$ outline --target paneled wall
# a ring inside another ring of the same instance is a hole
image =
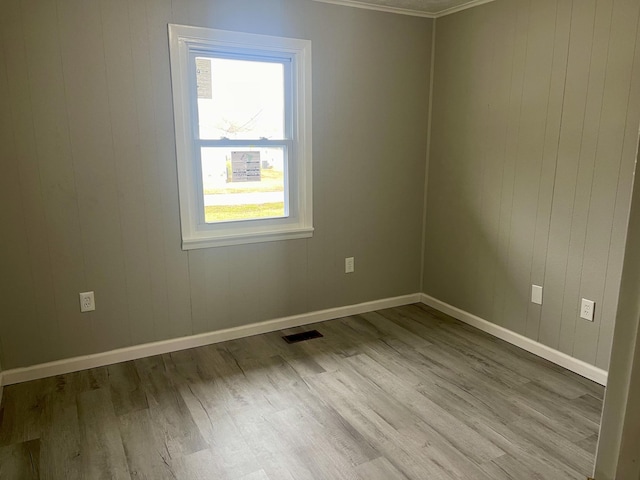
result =
[[[425,247],[424,291],[434,297],[601,368],[607,369],[619,288],[640,116],[640,53],[638,31],[640,4],[637,0],[500,0],[437,20],[431,149],[430,154]],[[596,301],[594,323],[579,319],[579,302],[582,297]],[[531,283],[545,287],[542,307],[529,302]]]
[[[3,367],[11,368],[240,325],[300,313],[417,292],[420,284],[420,262],[432,21],[300,0],[1,0],[0,27],[0,336]],[[181,251],[167,31],[167,22],[311,39],[313,43],[313,121],[315,234],[312,239],[187,251]],[[80,314],[78,292],[95,290],[96,312]],[[344,275],[344,257],[356,257],[356,273]]]
[[[297,0],[1,0],[0,25],[0,362],[10,368],[252,323],[263,320],[415,292],[419,287],[432,20]],[[423,292],[600,367],[607,369],[619,285],[640,113],[639,3],[635,0],[499,0],[437,20],[431,141],[425,237]],[[167,38],[167,22],[312,39],[313,45],[314,211],[316,232],[312,239],[189,251],[181,251]],[[95,290],[97,311],[80,315],[77,293]],[[597,301],[594,323],[577,318],[580,297]],[[531,283],[545,286],[542,307],[529,303]],[[356,256],[356,274],[343,274],[345,256]]]

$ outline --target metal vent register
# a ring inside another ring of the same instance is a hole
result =
[[[284,336],[282,337],[288,344],[296,343],[312,339],[323,337],[323,336],[319,331],[315,330],[312,330],[299,333]]]

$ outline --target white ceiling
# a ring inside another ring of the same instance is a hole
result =
[[[394,13],[435,18],[460,11],[471,7],[489,2],[494,0],[316,0],[322,2],[390,12]]]

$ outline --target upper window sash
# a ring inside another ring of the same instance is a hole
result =
[[[190,101],[192,105],[191,120],[193,139],[202,139],[200,135],[197,99],[197,87],[196,58],[225,59],[266,63],[273,63],[282,65],[284,72],[283,78],[284,82],[284,137],[276,140],[295,140],[295,130],[293,126],[297,123],[296,111],[293,100],[297,97],[293,76],[296,68],[296,62],[295,55],[289,52],[283,52],[281,56],[273,56],[272,52],[262,52],[257,49],[240,49],[235,53],[212,51],[200,48],[190,48],[189,53],[189,79],[188,86]],[[265,137],[252,138],[247,136],[246,140],[256,141]]]

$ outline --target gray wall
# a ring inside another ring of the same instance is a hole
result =
[[[3,0],[0,21],[0,223],[0,360],[5,369],[419,291],[419,285],[432,21],[300,0],[147,0]],[[438,20],[424,260],[423,292],[598,366],[607,369],[619,286],[640,108],[640,48],[637,52],[638,0],[500,0]],[[169,22],[312,39],[314,60],[314,208],[316,232],[312,239],[182,252],[180,242],[166,26]],[[580,296],[597,301],[595,323],[579,321],[577,312]],[[88,289],[96,291],[97,312],[80,315],[77,294]],[[528,303],[531,282],[545,286],[543,307]],[[343,258],[356,256],[356,274],[343,275]]]
[[[430,153],[423,289],[427,294],[587,362],[607,370],[619,289],[640,114],[640,48],[636,49],[640,3],[636,0],[500,0],[437,20],[431,149]],[[578,307],[581,296],[596,301],[596,317],[593,323],[579,319]],[[545,286],[543,307],[529,303],[531,283]]]
[[[5,369],[224,328],[294,314],[417,292],[420,285],[420,259],[432,21],[299,0],[3,0],[0,18],[0,283],[0,335]],[[168,22],[312,39],[313,48],[314,208],[316,233],[312,239],[183,252],[180,239],[167,35]],[[79,314],[78,291],[95,290],[97,312]],[[356,274],[344,275],[344,257],[356,256]]]

